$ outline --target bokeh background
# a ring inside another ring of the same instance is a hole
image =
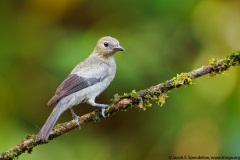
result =
[[[178,73],[190,71],[208,63],[210,58],[222,58],[233,51],[240,49],[240,1],[236,0],[150,0],[146,1],[128,0],[115,1],[107,0],[103,1],[71,0],[1,0],[0,5],[0,125],[0,151],[4,151],[17,144],[28,134],[37,134],[54,107],[46,105],[60,83],[78,63],[88,57],[100,37],[109,35],[117,38],[126,51],[115,55],[118,69],[116,77],[109,87],[96,101],[103,103],[110,103],[109,101],[116,93],[121,94],[150,87],[173,77]],[[99,123],[90,123],[65,135],[58,138],[46,145],[35,147],[32,154],[24,154],[20,156],[20,160],[64,159],[119,160],[125,159],[140,160],[167,159],[171,156],[238,156],[240,152],[240,102],[239,67],[234,67],[224,74],[212,78],[207,76],[194,80],[194,85],[180,88],[169,93],[166,104],[161,108],[155,104],[145,112],[132,109],[126,112],[121,112],[109,118],[104,119]],[[84,103],[74,109],[79,116],[96,109]],[[58,124],[72,119],[70,111],[66,111],[60,118]]]

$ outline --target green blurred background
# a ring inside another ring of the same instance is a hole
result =
[[[99,38],[108,35],[117,38],[126,51],[115,55],[118,69],[114,80],[104,93],[98,98],[96,102],[108,103],[115,93],[121,94],[150,87],[173,77],[178,73],[187,72],[206,64],[210,58],[222,58],[233,51],[240,49],[240,1],[236,0],[166,0],[130,1],[124,0],[118,1],[104,0],[106,1],[68,0],[49,1],[45,0],[1,0],[0,5],[0,112],[0,151],[4,151],[17,144],[28,134],[37,134],[54,107],[46,105],[47,101],[53,96],[57,87],[76,65],[90,54]],[[155,104],[145,112],[132,109],[126,112],[121,112],[109,118],[104,119],[99,123],[90,123],[84,126],[56,139],[49,144],[35,147],[32,154],[24,154],[20,156],[19,160],[62,159],[120,160],[124,159],[139,160],[168,159],[168,156],[214,156],[221,155],[236,156],[240,154],[240,101],[239,68],[235,67],[226,73],[212,78],[207,76],[194,80],[194,85],[180,88],[169,93],[166,104],[161,108]],[[96,109],[84,103],[74,109],[79,116]],[[70,111],[66,111],[60,118],[58,124],[72,119]]]

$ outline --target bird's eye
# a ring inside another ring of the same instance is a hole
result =
[[[104,46],[107,47],[108,47],[109,43],[108,45],[108,42],[104,42]]]

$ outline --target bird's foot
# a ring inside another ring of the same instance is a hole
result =
[[[104,118],[106,117],[105,114],[105,108],[101,108],[101,113]]]
[[[96,103],[93,101],[88,101],[89,104],[93,106],[100,107],[101,109],[101,115],[105,118],[106,117],[104,111],[105,113],[105,108],[109,105],[104,104],[100,104]]]
[[[79,128],[80,131],[81,127],[81,126],[79,122],[79,116],[76,115],[72,108],[70,108],[72,114],[73,120],[74,118]]]
[[[105,114],[105,108],[109,105],[103,104],[98,104],[100,108],[101,106],[101,113],[104,118],[106,117]]]

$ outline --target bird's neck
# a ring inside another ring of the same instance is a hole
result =
[[[99,54],[98,50],[97,52],[95,48],[94,50],[90,56],[93,57],[97,57],[107,59],[114,59],[113,55],[115,54],[113,53],[107,53],[105,54],[100,52]]]

